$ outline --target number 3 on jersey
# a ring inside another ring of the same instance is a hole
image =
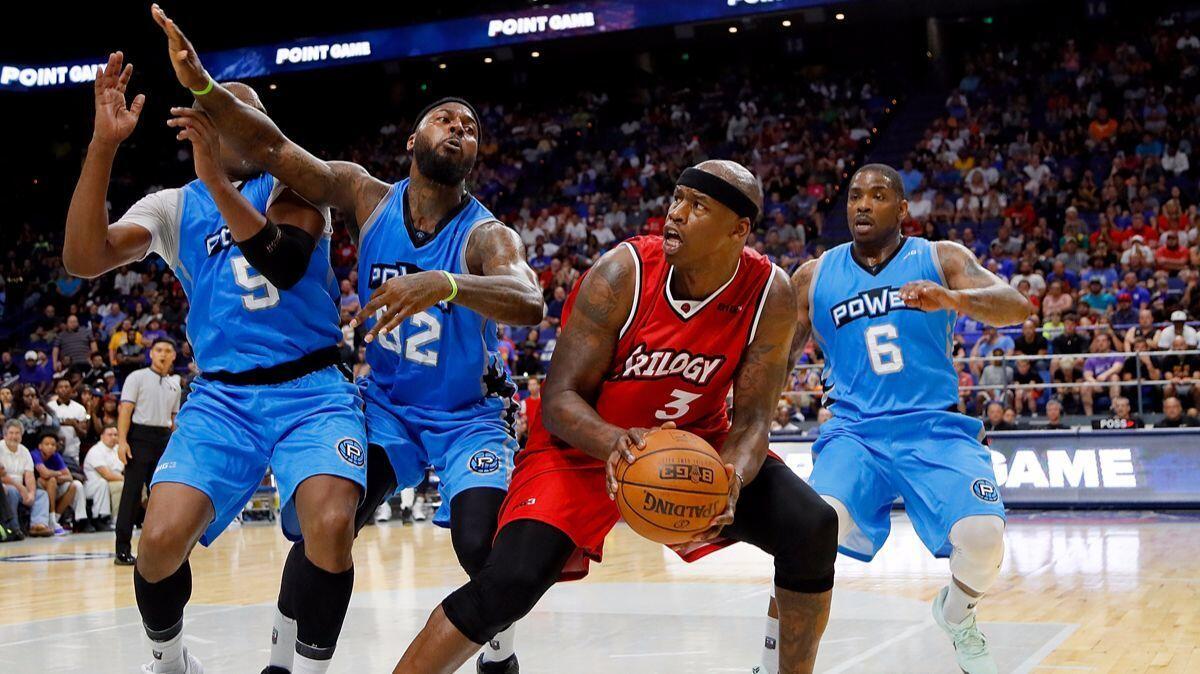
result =
[[[901,371],[904,366],[901,350],[894,340],[898,339],[898,329],[892,324],[882,324],[869,327],[865,332],[866,344],[872,367],[875,373],[879,375],[886,375]]]
[[[441,334],[441,325],[437,318],[426,310],[410,316],[407,322],[420,329],[406,338],[402,334],[402,328],[394,329],[389,333],[379,335],[378,340],[383,347],[400,355],[412,362],[431,367],[437,367],[438,353],[430,344],[437,341]],[[384,309],[380,309],[374,317],[377,321],[381,318]]]
[[[693,393],[675,388],[671,393],[673,399],[664,406],[664,409],[658,410],[655,415],[656,419],[664,421],[679,419],[688,413],[691,404],[701,397],[702,394]]]

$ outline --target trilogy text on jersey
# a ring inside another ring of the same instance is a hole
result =
[[[706,385],[726,359],[724,356],[709,356],[701,354],[693,354],[684,350],[663,349],[648,351],[646,344],[638,344],[626,360],[621,373],[614,379],[633,379],[650,380],[673,376],[679,376],[685,380],[698,385]]]

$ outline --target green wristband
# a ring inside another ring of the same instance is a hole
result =
[[[451,286],[451,292],[442,302],[452,302],[457,297],[458,291],[458,287],[453,275],[449,272],[444,270],[440,270],[445,275]]]
[[[205,95],[212,91],[214,87],[214,80],[210,77],[206,86],[201,90],[189,90],[192,94],[198,97]]]

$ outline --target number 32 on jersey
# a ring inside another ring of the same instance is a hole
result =
[[[422,311],[408,318],[404,323],[409,323],[417,329],[406,337],[402,334],[404,324],[388,333],[378,335],[378,341],[382,347],[396,353],[414,363],[430,367],[437,367],[438,353],[434,344],[441,336],[441,322],[428,311]],[[376,322],[382,317],[385,307],[375,313]]]

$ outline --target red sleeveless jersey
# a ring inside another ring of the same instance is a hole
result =
[[[620,244],[634,257],[637,279],[632,309],[622,329],[612,362],[602,383],[595,406],[601,417],[619,427],[655,427],[671,420],[680,428],[698,435],[720,450],[729,429],[729,417],[726,402],[744,351],[755,335],[774,267],[766,257],[748,248],[744,248],[733,278],[707,298],[699,300],[677,300],[671,297],[670,282],[673,272],[665,257],[660,236],[635,237]],[[540,417],[529,419],[530,434],[525,453],[554,448],[563,449],[568,446],[543,428]],[[582,278],[570,294],[563,309],[564,326],[568,321]]]

